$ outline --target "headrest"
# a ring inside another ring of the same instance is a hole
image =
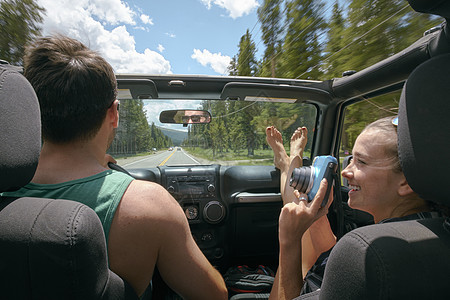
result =
[[[40,112],[37,97],[31,85],[25,77],[8,65],[0,65],[0,192],[18,189],[29,182],[32,178],[36,169],[41,147],[41,133]]]
[[[403,171],[409,184],[414,191],[420,195],[423,199],[442,204],[450,204],[449,188],[450,152],[450,54],[445,54],[433,58],[418,66],[410,75],[405,84],[401,95],[399,107],[398,140],[399,156]]]

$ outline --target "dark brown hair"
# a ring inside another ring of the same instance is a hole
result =
[[[44,139],[56,143],[64,143],[76,140],[91,139],[98,131],[106,116],[106,112],[117,96],[117,88],[116,79],[112,67],[96,52],[88,48],[78,40],[59,35],[36,39],[27,49],[24,61],[24,74],[34,88],[38,97],[41,111],[42,133]]]

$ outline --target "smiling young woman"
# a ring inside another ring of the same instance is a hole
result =
[[[376,223],[390,222],[439,217],[440,213],[432,211],[431,207],[411,189],[402,171],[398,155],[397,138],[397,126],[393,117],[386,117],[373,122],[366,127],[357,138],[353,148],[353,158],[348,166],[342,172],[342,176],[347,179],[350,188],[348,204],[351,208],[361,210],[371,214]],[[311,218],[311,210],[317,201],[316,197],[307,205],[301,201],[296,201],[286,204],[280,216],[279,238],[280,242],[280,263],[274,286],[269,299],[282,299],[286,294],[290,297],[298,293],[305,294],[320,289],[328,258],[336,241],[327,218],[323,217],[324,213],[317,210],[318,218]],[[310,224],[305,225],[293,224],[301,219],[304,223],[310,219]],[[292,278],[304,278],[303,284],[298,280],[291,281]],[[321,246],[325,237],[328,242],[326,247]],[[272,143],[274,151],[282,147]],[[290,197],[285,191],[284,200]],[[296,193],[296,197],[301,197],[300,193]],[[290,226],[281,226],[288,222]]]
[[[378,120],[367,126],[361,133],[356,140],[353,150],[353,158],[351,162],[342,172],[342,176],[347,179],[351,189],[349,193],[349,199],[348,203],[351,208],[362,210],[369,213],[373,216],[376,223],[388,218],[403,217],[415,213],[430,210],[425,200],[421,199],[409,186],[401,169],[398,156],[397,143],[397,130],[392,117],[387,117]]]

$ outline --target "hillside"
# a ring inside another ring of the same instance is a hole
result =
[[[173,146],[179,146],[188,136],[188,135],[187,131],[182,131],[165,128],[159,127],[157,128],[160,129],[164,135],[168,136],[172,141],[173,142]]]

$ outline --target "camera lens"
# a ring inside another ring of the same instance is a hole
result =
[[[290,180],[290,186],[302,193],[308,193],[313,180],[313,172],[311,167],[303,167],[299,168],[295,168],[292,173]]]

